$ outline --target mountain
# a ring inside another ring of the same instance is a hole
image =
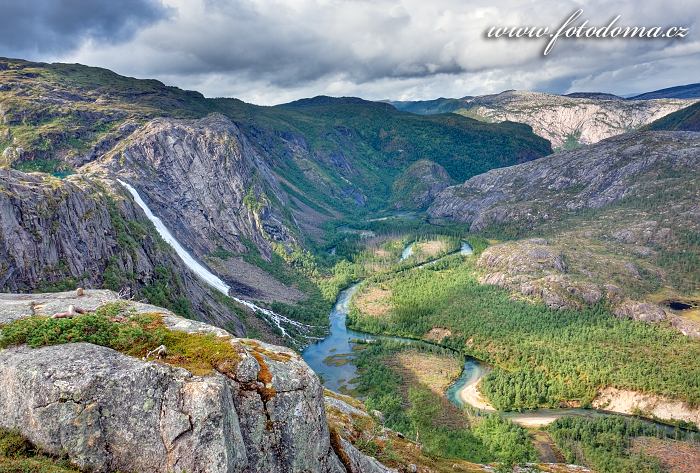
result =
[[[583,98],[605,100],[619,100],[623,98],[613,94],[597,92],[575,92],[573,93],[564,94],[566,97],[577,98]]]
[[[700,98],[700,83],[694,83],[685,85],[672,87],[645,93],[630,97],[630,100],[643,100],[667,98],[682,99],[696,99]]]
[[[651,130],[687,131],[700,132],[700,103],[697,103],[661,118],[645,126],[644,129]]]
[[[394,207],[398,209],[426,209],[438,193],[454,183],[443,167],[438,164],[428,160],[419,160],[414,163],[395,180],[393,187],[393,195]]]
[[[208,99],[197,93],[166,86],[157,81],[128,78],[103,69],[73,64],[48,64],[0,58],[0,166],[3,170],[4,225],[0,231],[1,265],[6,271],[0,289],[25,291],[82,286],[123,289],[184,314],[224,326],[233,324],[236,335],[249,331],[274,342],[285,332],[273,323],[272,329],[256,323],[256,316],[243,323],[248,307],[227,299],[182,267],[182,261],[163,243],[144,214],[143,205],[159,219],[190,258],[202,264],[226,294],[286,313],[322,327],[335,294],[322,295],[317,283],[321,271],[309,252],[326,243],[328,222],[393,208],[389,196],[396,180],[414,163],[428,157],[445,171],[448,180],[460,181],[490,169],[542,157],[552,151],[550,145],[525,125],[510,123],[490,124],[455,115],[429,117],[401,112],[387,104],[352,98],[316,97],[274,107],[260,107],[232,99]],[[120,182],[131,186],[144,203],[138,206]],[[38,191],[32,193],[23,182],[35,183]],[[42,263],[33,268],[30,259]]]
[[[428,211],[433,220],[465,223],[473,230],[513,240],[490,248],[479,258],[485,280],[543,299],[553,307],[578,307],[605,299],[611,302],[620,316],[657,321],[667,318],[685,333],[700,335],[699,327],[691,319],[676,317],[673,301],[688,301],[687,309],[696,306],[699,268],[697,259],[700,230],[700,135],[688,132],[636,132],[617,136],[578,150],[557,153],[532,162],[491,171],[444,190],[437,196]]]
[[[111,150],[148,121],[156,118],[197,119],[218,112],[234,122],[280,179],[280,184],[298,202],[313,203],[312,207],[325,209],[321,214],[336,211],[347,213],[379,208],[386,203],[381,197],[390,189],[393,178],[414,161],[428,156],[460,180],[497,166],[507,165],[548,154],[551,150],[546,141],[534,137],[528,128],[509,124],[491,125],[454,117],[422,117],[400,112],[385,104],[357,99],[320,97],[274,107],[259,107],[233,99],[206,99],[198,93],[165,86],[157,81],[130,79],[106,70],[78,65],[33,63],[3,58],[0,62],[0,144],[5,165],[27,171],[36,170],[63,173],[71,172]],[[297,217],[303,217],[303,212],[296,208]]]
[[[694,103],[691,99],[662,98],[651,100],[628,100],[608,94],[592,93],[573,93],[565,96],[550,94],[509,90],[498,94],[456,99],[458,103],[450,101],[450,110],[437,107],[437,102],[392,102],[398,109],[428,114],[450,112],[489,122],[511,121],[530,125],[535,133],[549,140],[554,148],[572,149],[582,144],[596,143],[602,139],[636,129],[657,119]]]

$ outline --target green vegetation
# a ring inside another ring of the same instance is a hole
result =
[[[140,291],[151,304],[166,308],[171,310],[177,314],[187,318],[193,318],[192,304],[188,299],[180,294],[184,294],[183,284],[179,275],[172,268],[168,268],[164,266],[157,266],[152,281],[143,287]]]
[[[420,338],[433,327],[444,327],[453,333],[443,344],[487,362],[495,368],[484,380],[482,391],[498,409],[527,409],[539,406],[557,406],[563,401],[578,401],[586,406],[594,397],[599,387],[616,386],[665,395],[685,400],[695,405],[700,404],[700,368],[696,362],[700,357],[700,344],[669,329],[615,318],[601,305],[580,310],[552,310],[541,304],[513,300],[507,291],[491,286],[479,284],[472,259],[444,268],[436,265],[420,270],[405,271],[381,282],[391,290],[391,310],[388,316],[377,319],[361,314],[355,307],[351,311],[349,322],[352,328],[375,333],[384,333]]]
[[[2,326],[0,334],[0,350],[15,345],[25,344],[33,348],[70,343],[86,342],[111,348],[131,356],[144,357],[148,352],[161,345],[167,346],[167,355],[158,361],[186,368],[194,374],[202,375],[210,373],[214,369],[221,372],[233,372],[239,358],[238,352],[228,339],[216,337],[212,334],[189,334],[185,332],[173,331],[164,326],[158,313],[137,313],[130,311],[125,302],[111,302],[100,307],[93,313],[60,319],[33,317],[19,319]]]
[[[591,418],[577,417],[564,417],[557,420],[547,429],[566,458],[566,462],[586,465],[601,473],[645,473],[662,472],[656,459],[640,454],[634,454],[629,452],[630,442],[634,437],[647,436],[661,438],[684,438],[699,441],[697,434],[682,434],[679,430],[672,434],[666,429],[643,421],[616,416]]]
[[[565,140],[562,146],[562,150],[573,150],[578,148],[581,146],[580,139],[581,135],[581,131],[576,131],[566,135]]]
[[[692,105],[667,115],[647,125],[643,129],[647,130],[692,131],[696,132],[700,131],[700,103],[696,103]]]
[[[386,359],[393,353],[406,348],[405,344],[386,342],[370,344],[359,352],[356,361],[359,373],[358,390],[365,398],[365,405],[369,410],[376,409],[382,412],[387,426],[422,444],[425,453],[437,457],[458,458],[476,462],[498,461],[507,464],[522,463],[534,459],[534,452],[526,432],[521,428],[497,416],[473,417],[464,423],[472,423],[472,428],[444,425],[437,421],[442,405],[440,397],[424,385],[413,385],[407,390],[408,395],[404,398],[401,388],[408,382],[387,365]],[[422,347],[444,354],[449,352],[437,347]]]
[[[0,152],[10,145],[24,149],[18,163],[6,163],[20,168],[62,173],[71,170],[67,164],[53,161],[56,156],[74,157],[86,153],[103,140],[121,139],[120,127],[127,122],[141,123],[156,117],[199,118],[217,112],[233,119],[261,152],[283,178],[285,189],[302,202],[328,215],[336,211],[346,215],[360,216],[388,206],[385,198],[396,176],[412,163],[427,156],[445,168],[452,178],[459,181],[492,168],[551,153],[549,142],[531,133],[529,127],[511,123],[487,124],[456,115],[420,116],[399,111],[387,104],[348,98],[319,97],[273,107],[258,107],[233,99],[206,99],[199,93],[166,86],[155,80],[140,80],[121,76],[105,69],[68,64],[41,64],[18,60],[2,59],[0,82],[9,86],[0,95],[3,104],[4,122],[0,131]],[[56,96],[73,98],[69,104],[51,98]]]
[[[48,173],[61,178],[65,177],[73,173],[73,169],[64,162],[57,159],[34,159],[36,160],[17,162],[14,166],[15,169],[26,172],[39,172]]]
[[[66,460],[45,455],[37,449],[28,441],[16,432],[11,431],[4,429],[0,429],[0,473],[79,473],[79,470],[72,467],[68,461]]]

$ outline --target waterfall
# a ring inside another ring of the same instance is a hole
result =
[[[153,223],[160,236],[172,247],[188,268],[208,284],[225,295],[229,295],[230,287],[225,282],[211,272],[190,255],[176,239],[169,230],[163,223],[161,219],[154,215],[138,193],[131,185],[121,180],[117,179],[118,182],[129,191],[137,204],[144,212],[149,220]]]
[[[143,210],[146,216],[154,225],[159,234],[174,250],[188,268],[211,287],[230,297],[238,303],[247,307],[257,313],[262,314],[269,324],[278,328],[284,337],[294,340],[285,327],[293,329],[305,338],[315,339],[306,333],[313,327],[288,318],[265,308],[260,307],[251,302],[229,295],[230,287],[225,282],[215,275],[193,257],[176,239],[167,227],[163,224],[162,220],[153,214],[134,187],[118,178],[117,180],[122,186],[129,191],[137,205]]]

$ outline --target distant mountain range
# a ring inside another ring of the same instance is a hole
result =
[[[700,96],[700,84],[693,84],[644,94],[628,99],[611,94],[580,92],[562,95],[510,90],[498,94],[473,97],[469,96],[457,99],[443,98],[427,101],[389,102],[399,110],[426,115],[453,113],[488,122],[514,121],[531,125],[535,133],[549,140],[555,149],[571,149],[583,144],[591,144],[608,137],[639,128],[673,112],[692,105]]]

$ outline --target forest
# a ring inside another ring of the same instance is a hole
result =
[[[574,402],[587,407],[601,387],[612,386],[669,396],[687,401],[692,405],[700,404],[700,345],[671,329],[615,318],[603,303],[580,310],[552,310],[540,303],[513,300],[506,290],[478,283],[473,258],[401,272],[367,284],[379,284],[390,293],[390,314],[381,318],[373,318],[362,313],[353,305],[348,323],[355,330],[421,338],[433,327],[447,328],[451,333],[441,344],[484,361],[494,367],[482,385],[482,392],[500,410],[519,410],[544,406],[555,407],[564,402]]]
[[[384,341],[363,346],[355,360],[359,370],[358,391],[363,397],[368,410],[376,409],[383,413],[386,426],[401,433],[420,444],[426,453],[439,457],[457,458],[484,463],[497,461],[504,465],[512,465],[536,460],[536,455],[526,430],[497,415],[471,416],[465,411],[465,426],[444,425],[438,421],[441,405],[439,396],[424,385],[411,385],[405,397],[400,388],[408,382],[388,366],[387,357],[398,351],[407,349],[406,344],[388,342]],[[436,346],[424,349],[447,353]]]
[[[641,420],[626,418],[619,416],[607,416],[594,418],[576,417],[564,417],[557,420],[547,429],[564,455],[567,462],[587,465],[601,473],[646,473],[661,472],[662,468],[658,460],[647,455],[642,451],[636,452],[631,450],[635,438],[650,437],[661,439],[682,439],[697,442],[700,438],[697,434],[685,433],[677,429],[673,431]]]

